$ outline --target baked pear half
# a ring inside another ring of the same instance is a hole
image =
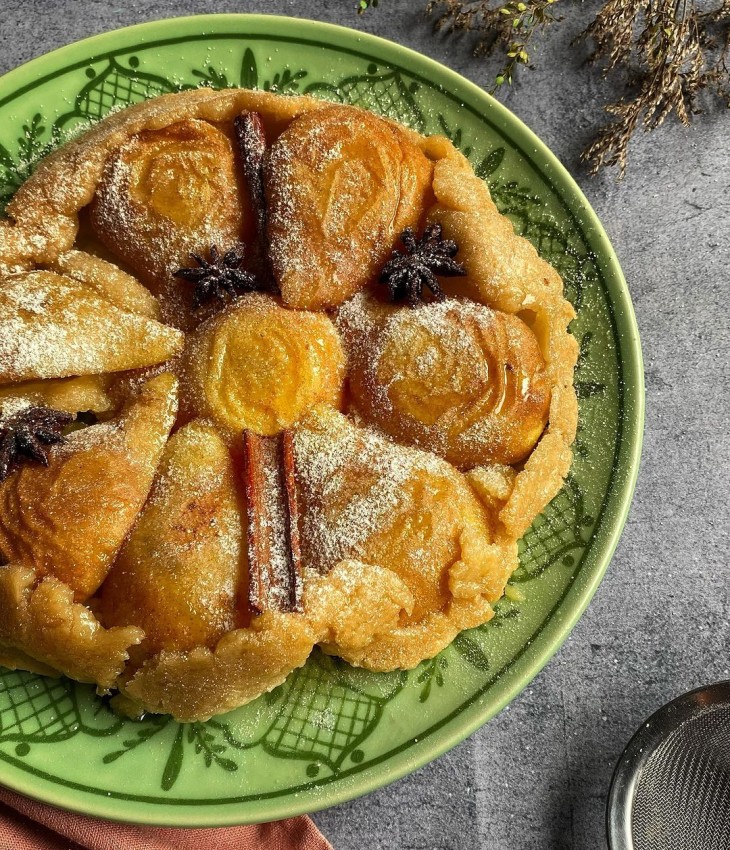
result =
[[[285,305],[313,310],[337,306],[374,279],[404,228],[418,226],[429,196],[432,164],[406,131],[365,111],[334,106],[297,118],[278,139],[269,152],[266,170],[266,193],[269,219],[268,230],[271,262]]]
[[[240,298],[202,324],[189,336],[184,360],[187,391],[184,409],[192,415],[208,417],[234,436],[247,429],[262,435],[273,435],[289,427],[306,413],[323,402],[339,409],[342,405],[345,370],[345,357],[338,333],[329,317],[324,314],[285,308],[271,296],[255,293]]]
[[[537,339],[530,328],[517,316],[467,301],[454,299],[432,303],[411,310],[384,303],[371,293],[361,293],[341,308],[337,321],[348,351],[350,388],[356,408],[366,421],[373,423],[400,442],[430,450],[464,470],[488,463],[516,464],[531,453],[547,423],[551,394],[550,382]]]

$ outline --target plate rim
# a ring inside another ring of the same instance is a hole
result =
[[[590,238],[608,293],[618,347],[623,408],[615,459],[602,516],[609,514],[609,521],[599,523],[578,573],[529,646],[506,670],[499,693],[486,706],[479,698],[449,717],[436,729],[404,745],[410,755],[403,758],[400,750],[387,753],[381,762],[374,762],[353,781],[332,782],[324,796],[316,783],[304,790],[254,802],[238,803],[249,811],[236,812],[231,802],[182,806],[170,801],[117,800],[64,785],[56,778],[42,779],[5,761],[0,777],[5,786],[33,798],[72,811],[122,822],[161,826],[209,827],[262,822],[313,812],[362,796],[397,780],[432,761],[468,737],[508,705],[532,681],[564,643],[595,594],[616,549],[628,515],[638,475],[643,437],[645,399],[642,354],[637,323],[626,280],[605,229],[577,183],[551,150],[515,114],[473,82],[430,57],[392,41],[345,26],[303,18],[267,14],[221,13],[164,18],[98,33],[47,52],[0,76],[0,108],[21,89],[27,91],[50,75],[48,65],[69,68],[74,57],[83,57],[83,64],[93,60],[94,50],[130,49],[132,45],[117,43],[138,38],[140,47],[151,32],[158,40],[161,27],[177,26],[176,36],[184,40],[192,26],[200,36],[210,26],[212,33],[228,25],[235,31],[246,26],[271,29],[270,36],[294,26],[296,38],[328,36],[334,48],[353,41],[362,49],[393,55],[403,65],[434,73],[445,92],[463,94],[464,107],[469,99],[480,105],[471,107],[479,116],[489,112],[490,121],[501,126],[512,139],[516,135],[537,173],[544,179]],[[114,810],[120,803],[130,810],[128,814]]]

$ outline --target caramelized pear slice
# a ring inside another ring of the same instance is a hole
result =
[[[62,274],[80,281],[88,286],[101,297],[107,299],[120,309],[158,320],[160,316],[160,308],[158,302],[148,289],[133,277],[112,263],[94,255],[77,250],[70,250],[60,255],[54,263],[55,269]]]
[[[191,253],[207,254],[212,244],[224,250],[251,239],[255,228],[255,216],[251,213],[248,193],[244,191],[231,140],[224,132],[206,121],[183,120],[163,128],[145,130],[129,138],[109,157],[91,209],[91,223],[100,240],[146,281],[160,285],[168,284],[173,271],[189,264]]]
[[[366,111],[332,106],[298,117],[270,148],[266,170],[268,225],[271,262],[285,305],[314,310],[338,305],[373,280],[406,227],[416,227],[424,210],[432,170],[431,163],[404,130]]]
[[[390,572],[399,580],[398,602],[405,610],[392,628],[381,631],[367,644],[347,633],[359,625],[352,619],[339,626],[339,636],[327,633],[328,623],[317,618],[327,648],[354,664],[380,671],[411,667],[442,650],[461,630],[481,624],[493,617],[492,603],[501,597],[506,581],[517,564],[516,544],[493,536],[492,519],[459,471],[444,461],[419,450],[397,445],[377,433],[360,428],[333,410],[320,408],[294,427],[293,447],[302,514],[301,539],[303,562],[321,574],[331,574],[333,581],[319,584],[317,611],[329,610],[320,595],[328,590],[342,594],[334,571],[342,562],[361,563],[355,574],[360,588],[353,599],[375,599],[383,575],[362,565],[371,565]]]
[[[66,442],[51,449],[49,466],[25,465],[0,484],[0,558],[32,566],[39,577],[52,575],[71,587],[77,601],[84,601],[98,589],[147,497],[176,412],[177,402],[177,381],[171,374],[165,373],[145,383],[116,420],[74,432],[68,436]]]
[[[110,391],[113,379],[107,375],[85,375],[85,376],[24,382],[17,384],[0,386],[0,411],[5,400],[20,398],[58,410],[74,413],[90,411],[99,414],[107,414],[114,409],[114,401]]]
[[[153,365],[169,359],[182,348],[183,336],[181,332],[141,315],[122,310],[78,280],[45,271],[36,271],[12,276],[0,281],[0,384],[38,379],[113,372]]]
[[[362,417],[399,441],[434,452],[463,469],[489,463],[512,464],[521,461],[534,448],[546,425],[550,400],[550,382],[538,342],[532,331],[519,317],[470,302],[458,301],[434,302],[411,311],[384,303],[368,293],[360,293],[341,308],[337,322],[348,351],[350,390]]]
[[[340,407],[346,366],[338,333],[327,315],[285,309],[270,296],[251,294],[237,299],[232,306],[204,322],[189,338],[185,358],[188,387],[185,402],[191,414],[209,417],[228,431],[239,433],[245,429],[267,436],[273,435],[290,426],[309,410],[322,402]]]
[[[141,515],[102,588],[100,614],[106,625],[137,625],[144,629],[148,651],[192,649],[197,646],[214,646],[220,637],[238,624],[238,592],[246,577],[245,512],[242,483],[235,471],[229,450],[213,426],[195,420],[179,430],[170,440],[162,457],[159,476]]]

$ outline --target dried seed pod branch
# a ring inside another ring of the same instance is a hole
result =
[[[634,48],[634,38],[640,17],[645,10],[642,2],[626,2],[626,0],[608,0],[601,8],[592,23],[575,39],[573,44],[583,38],[593,40],[594,48],[587,61],[594,61],[602,57],[606,62],[605,74],[630,57]]]
[[[604,59],[607,71],[626,64],[632,72],[629,78],[630,96],[605,108],[616,119],[602,129],[582,155],[594,174],[603,166],[618,165],[622,176],[626,167],[629,142],[637,129],[654,130],[673,112],[684,125],[689,125],[692,115],[699,111],[697,99],[702,89],[711,88],[722,96],[728,81],[727,57],[730,19],[730,2],[723,0],[721,7],[701,14],[691,0],[646,0],[640,3],[631,3],[627,0],[608,0],[584,35],[593,41],[595,49],[591,59]]]
[[[615,70],[624,70],[627,82],[627,96],[605,108],[615,119],[601,130],[582,155],[594,174],[603,166],[617,165],[624,174],[630,140],[639,127],[649,130],[657,129],[672,112],[686,125],[699,110],[698,95],[704,89],[713,90],[719,97],[730,98],[730,71],[727,60],[730,53],[730,0],[704,0],[702,7],[694,0],[605,0],[592,23],[575,40],[586,39],[594,46],[588,60],[602,62],[604,75]],[[475,55],[488,55],[501,48],[506,55],[506,63],[496,78],[495,87],[510,82],[518,64],[531,66],[531,46],[536,35],[558,19],[552,7],[557,0],[527,0],[502,4],[489,0],[431,0],[426,7],[427,13],[436,16],[434,30],[455,34],[472,34],[476,36]]]
[[[534,36],[552,23],[561,19],[554,15],[553,8],[557,0],[528,0],[495,4],[490,0],[480,0],[473,2],[462,0],[431,0],[426,7],[426,14],[437,16],[434,25],[436,31],[472,33],[478,37],[473,51],[476,56],[489,55],[499,48],[503,49],[506,55],[506,61],[502,69],[495,79],[495,88],[506,83],[511,83],[514,71],[519,64],[531,66],[530,49]]]

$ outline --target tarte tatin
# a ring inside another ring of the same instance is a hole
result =
[[[578,348],[567,327],[574,315],[558,275],[496,209],[486,185],[445,137],[422,135],[358,108],[257,91],[204,89],[160,97],[113,114],[42,161],[9,204],[0,239],[0,664],[96,684],[126,714],[169,713],[182,721],[201,720],[244,704],[283,682],[317,647],[375,672],[413,667],[447,646],[461,630],[487,622],[517,563],[517,541],[559,489],[569,469],[578,413],[572,377]]]

